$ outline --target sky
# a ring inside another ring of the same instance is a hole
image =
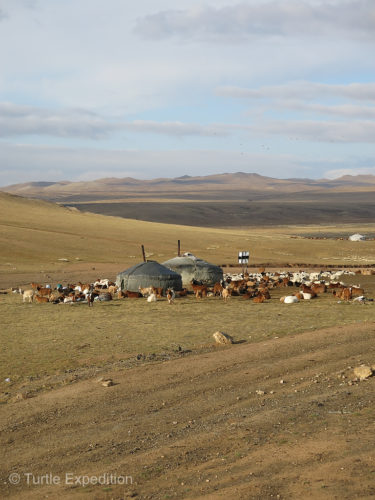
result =
[[[252,172],[276,178],[336,178],[344,175],[375,174],[375,0],[136,0],[0,0],[0,186],[31,181],[82,181],[108,177],[133,177],[141,179],[204,175],[228,172]]]

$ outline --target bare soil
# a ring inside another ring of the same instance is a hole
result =
[[[352,367],[362,363],[373,364],[375,359],[375,322],[337,327],[267,340],[252,344],[241,343],[200,354],[188,355],[176,360],[143,364],[131,369],[106,373],[104,378],[112,378],[115,385],[105,388],[95,378],[3,406],[1,412],[1,443],[3,454],[0,476],[2,496],[22,499],[41,498],[82,498],[102,499],[134,497],[141,498],[231,498],[235,499],[300,498],[372,498],[375,494],[375,457],[373,448],[375,388],[375,378],[351,385]],[[65,473],[96,475],[107,473],[132,477],[132,485],[86,486],[64,484]],[[51,473],[62,478],[59,485],[27,485],[24,474],[29,472],[36,476]],[[8,483],[9,473],[19,473],[22,481],[16,486]]]

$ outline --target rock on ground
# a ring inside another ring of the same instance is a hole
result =
[[[233,338],[229,335],[225,333],[217,331],[217,332],[214,333],[213,336],[216,342],[220,344],[232,344],[233,342]]]
[[[361,366],[354,368],[354,373],[355,377],[362,381],[372,376],[373,372],[371,368],[370,367],[365,365],[361,365]]]

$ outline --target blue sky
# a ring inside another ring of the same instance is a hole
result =
[[[30,181],[89,180],[104,177],[154,178],[242,171],[282,178],[294,177],[331,178],[346,174],[375,174],[375,2],[371,0],[214,0],[153,0],[0,0],[0,185]]]

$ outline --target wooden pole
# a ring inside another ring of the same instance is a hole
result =
[[[180,240],[178,240],[178,255],[180,258]]]
[[[143,258],[143,261],[146,262],[146,259],[144,246],[143,243],[141,246]]]

